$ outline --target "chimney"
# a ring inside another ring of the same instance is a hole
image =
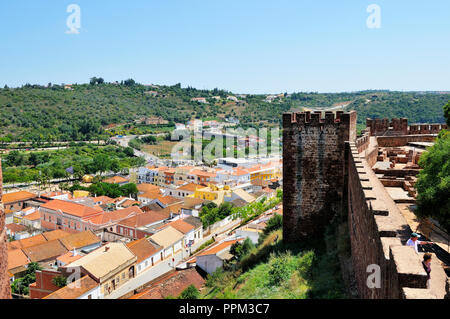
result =
[[[107,251],[111,248],[106,246],[104,252],[109,252]]]
[[[73,257],[77,256],[77,252],[75,248],[74,247],[72,254]]]

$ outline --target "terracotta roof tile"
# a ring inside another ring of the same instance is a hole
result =
[[[131,207],[120,209],[110,212],[104,212],[103,214],[86,219],[86,221],[96,225],[101,225],[109,223],[114,223],[132,216],[143,213],[141,209],[139,207],[135,206],[131,206]]]
[[[73,251],[68,251],[68,252],[58,257],[57,256],[57,260],[65,264],[69,264],[83,257],[83,256],[78,254],[76,255],[73,254]]]
[[[60,241],[67,250],[79,249],[84,247],[98,243],[101,241],[92,231],[86,231],[77,233],[70,234],[70,235],[60,239]]]
[[[219,244],[203,252],[196,257],[202,256],[216,254],[229,247],[235,243],[239,241],[243,241],[243,239],[238,239],[236,240],[226,241]]]
[[[113,184],[124,183],[129,182],[129,180],[123,177],[119,176],[113,176],[113,177],[103,180],[104,183],[109,183]]]
[[[50,241],[62,238],[67,236],[71,234],[67,232],[62,230],[53,230],[55,231],[51,231],[42,233],[42,235],[47,239],[45,240]]]
[[[161,211],[149,211],[123,220],[118,223],[119,225],[128,226],[126,227],[136,228],[155,223],[166,219],[169,218],[169,214]]]
[[[140,202],[135,200],[129,199],[127,200],[126,200],[119,205],[122,207],[130,207],[134,205],[136,206],[136,204],[139,205],[140,203]]]
[[[80,279],[76,281],[71,283],[64,287],[58,290],[43,298],[44,299],[76,299],[81,296],[98,286],[98,283],[89,276],[85,276]]]
[[[12,223],[14,224],[7,224],[5,227],[10,231],[13,233],[21,232],[26,230],[26,227],[22,225],[16,224]]]
[[[168,205],[174,204],[176,203],[183,202],[183,199],[181,199],[171,196],[157,196],[156,199],[157,199],[162,203],[167,206]]]
[[[170,296],[175,297],[179,296],[188,286],[193,285],[198,289],[202,287],[205,281],[205,280],[198,272],[194,267],[189,269],[175,272],[154,283],[151,288],[147,289],[142,292],[131,297],[130,299],[163,299]]]
[[[29,220],[32,221],[39,220],[41,216],[40,212],[37,209],[36,211],[23,217],[23,219]]]
[[[42,244],[26,248],[23,248],[23,251],[32,262],[39,262],[54,259],[59,256],[66,253],[67,249],[63,246],[59,240],[54,240]]]
[[[175,243],[180,240],[184,238],[184,234],[180,232],[174,228],[170,226],[169,226],[151,236],[150,239],[156,243],[157,244],[167,249],[168,248]]]
[[[34,246],[48,242],[47,241],[47,239],[41,234],[34,236],[24,239],[22,239],[16,242],[20,245],[20,248],[26,248]]]
[[[86,217],[94,215],[99,214],[99,211],[95,210],[95,209],[88,206],[72,202],[55,199],[50,201],[47,203],[41,206],[41,208],[45,208],[50,209],[56,211],[61,211],[67,214],[72,215],[78,217]]]
[[[28,258],[25,254],[21,249],[14,249],[8,251],[8,270],[27,265],[30,262]]]
[[[166,228],[168,226],[170,226],[174,228],[180,232],[184,234],[185,234],[195,229],[194,226],[188,223],[181,219],[177,219],[179,220],[166,224]]]
[[[19,192],[15,192],[3,194],[2,199],[3,203],[6,204],[13,203],[19,201],[24,201],[32,198],[36,198],[38,196],[37,195],[30,192],[24,191],[17,191]]]
[[[163,248],[153,243],[149,242],[146,238],[144,238],[128,243],[127,244],[128,248],[137,256],[137,263],[139,263],[144,260],[155,254],[163,249]]]

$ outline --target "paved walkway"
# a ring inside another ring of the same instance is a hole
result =
[[[390,222],[397,232],[398,236],[402,241],[403,245],[409,237],[412,231],[405,217],[402,213],[398,205],[394,201],[386,189],[373,171],[368,165],[366,160],[361,160],[366,168],[368,177],[372,186],[372,190],[378,200],[382,202],[385,207],[389,210],[389,217],[386,218],[386,222]],[[430,284],[430,293],[437,297],[439,299],[443,299],[445,294],[446,274],[440,262],[437,258],[432,258],[432,268]],[[401,226],[408,225],[406,229]]]

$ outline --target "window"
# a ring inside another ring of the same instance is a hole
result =
[[[88,295],[88,299],[92,299],[92,295],[90,295],[92,294]]]
[[[122,279],[125,279],[125,273],[122,273]]]

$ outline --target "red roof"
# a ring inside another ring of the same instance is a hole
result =
[[[161,228],[164,228],[170,226],[174,228],[180,232],[184,234],[185,234],[191,231],[196,228],[194,226],[186,222],[181,219],[179,219],[175,221],[162,226]]]
[[[135,215],[143,213],[141,209],[136,206],[132,206],[127,208],[117,210],[110,212],[104,212],[100,215],[95,216],[87,219],[86,220],[93,224],[98,225],[102,225],[108,223],[113,223],[127,218]]]
[[[183,199],[176,198],[171,196],[157,196],[156,199],[157,199],[163,204],[167,206],[175,203],[183,202]]]
[[[205,280],[198,272],[195,268],[190,268],[190,269],[174,272],[158,281],[152,284],[151,288],[147,289],[140,293],[133,296],[128,299],[163,299],[170,296],[175,297],[179,296],[188,286],[193,285],[198,289],[202,287],[205,281]]]
[[[50,209],[56,211],[61,211],[66,214],[74,216],[83,218],[98,214],[100,213],[93,208],[80,204],[72,202],[55,199],[41,206],[41,208],[45,208]]]
[[[128,243],[127,244],[128,248],[137,256],[137,263],[139,263],[153,255],[162,250],[163,248],[157,245],[150,242],[145,238],[144,238]]]
[[[235,243],[239,241],[243,241],[242,237],[241,239],[234,240],[228,241],[223,242],[209,249],[198,255],[197,256],[197,257],[201,256],[210,255],[216,254],[229,247]]]
[[[169,214],[161,212],[161,211],[156,212],[154,211],[149,211],[123,220],[118,223],[120,225],[129,227],[134,228],[142,227],[143,226],[165,220],[165,219],[169,218]]]

